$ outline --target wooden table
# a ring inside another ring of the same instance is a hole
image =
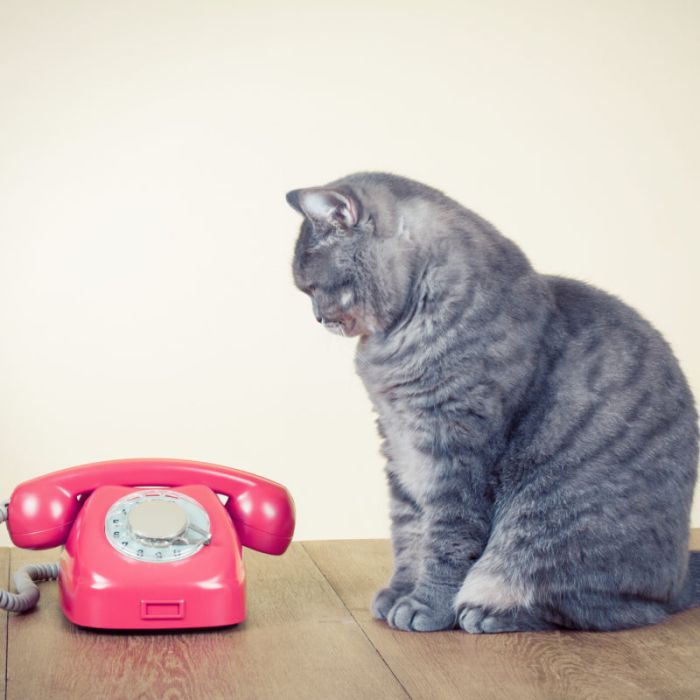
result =
[[[296,542],[281,559],[246,550],[249,614],[247,622],[232,629],[183,633],[148,633],[130,634],[86,631],[68,624],[58,609],[56,583],[44,583],[39,609],[26,615],[5,615],[0,643],[6,662],[2,689],[7,699],[40,700],[130,698],[304,698],[368,700],[374,698],[613,698],[700,698],[700,608],[680,614],[663,624],[633,631],[610,633],[549,632],[524,634],[470,635],[458,631],[426,634],[398,632],[372,619],[367,608],[373,592],[389,578],[391,562],[389,542],[382,540]],[[56,559],[56,553],[0,549],[2,580],[7,582],[10,570],[32,561]],[[693,532],[693,548],[700,548],[700,529]]]

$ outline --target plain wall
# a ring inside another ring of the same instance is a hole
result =
[[[297,499],[299,538],[362,538],[388,535],[387,495],[371,407],[353,367],[354,342],[326,333],[313,319],[309,301],[292,285],[290,263],[300,219],[285,203],[284,192],[360,170],[388,170],[432,184],[486,217],[522,246],[538,270],[581,278],[619,295],[646,315],[669,338],[696,392],[700,393],[700,332],[698,322],[700,124],[700,3],[690,1],[500,2],[219,2],[5,2],[0,13],[0,496],[26,478],[79,463],[126,456],[176,456],[245,468],[285,483]]]

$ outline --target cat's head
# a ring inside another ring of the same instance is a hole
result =
[[[323,186],[293,190],[287,194],[287,202],[304,217],[294,254],[293,273],[295,284],[310,297],[315,318],[329,330],[347,336],[369,335],[390,329],[407,309],[421,263],[424,241],[410,228],[416,213],[426,206],[426,196],[439,193],[410,180],[380,173],[359,173]]]

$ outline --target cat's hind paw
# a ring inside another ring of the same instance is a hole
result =
[[[497,625],[499,616],[491,614],[486,608],[479,606],[463,606],[459,612],[458,617],[458,624],[461,629],[467,632],[474,634],[489,632],[502,631],[491,628]]]
[[[371,612],[374,618],[380,620],[385,620],[389,612],[394,605],[397,599],[401,596],[400,592],[390,587],[386,587],[379,590],[375,595],[371,605]]]
[[[392,628],[408,631],[419,631],[424,632],[451,629],[455,627],[455,615],[451,608],[438,609],[430,606],[430,605],[415,598],[411,595],[405,595],[398,598],[386,617],[388,623]]]
[[[458,624],[461,629],[472,634],[513,632],[522,631],[539,631],[556,629],[555,625],[549,623],[521,609],[515,609],[502,612],[496,612],[486,607],[465,605],[458,611]]]

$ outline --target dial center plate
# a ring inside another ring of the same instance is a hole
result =
[[[155,501],[144,501],[131,508],[128,513],[128,525],[131,532],[135,537],[152,541],[157,540],[167,543],[182,535],[186,530],[189,524],[186,512],[177,502],[167,501]]]

